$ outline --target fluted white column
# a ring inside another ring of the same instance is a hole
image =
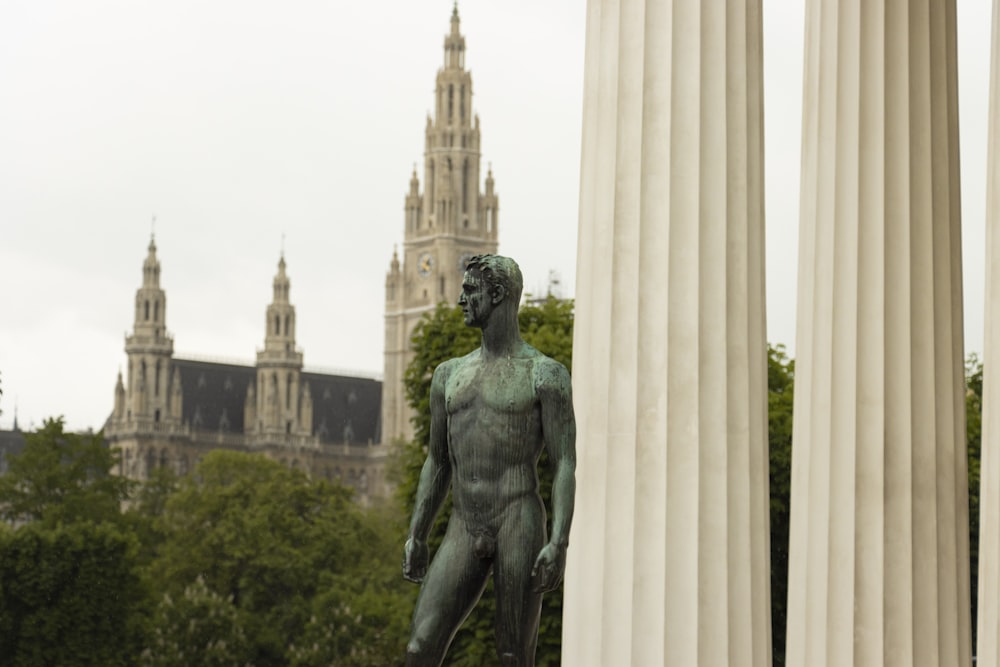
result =
[[[1000,667],[1000,117],[1000,6],[1000,2],[994,0],[993,15],[987,188],[986,325],[984,344],[984,385],[980,472],[980,503],[977,658],[980,666]]]
[[[588,4],[580,223],[573,377],[578,423],[578,494],[567,568],[562,664],[584,667],[672,665],[770,665],[765,322],[764,318],[761,21],[759,1],[704,2],[697,0],[590,0]]]
[[[793,443],[787,664],[797,667],[971,665],[963,358],[955,0],[811,0],[807,3],[797,347]]]

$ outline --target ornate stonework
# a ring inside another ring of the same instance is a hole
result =
[[[205,453],[217,448],[260,453],[314,476],[340,480],[355,488],[362,503],[388,495],[384,471],[386,448],[380,445],[379,423],[381,384],[377,379],[303,371],[303,352],[295,344],[295,310],[290,300],[290,281],[283,256],[273,283],[273,299],[266,312],[264,349],[258,351],[256,366],[174,358],[173,340],[166,328],[166,295],[159,282],[160,266],[153,240],[143,267],[143,285],[137,290],[133,334],[126,336],[127,377],[118,376],[113,413],[103,429],[109,442],[122,451],[121,473],[135,479],[146,479],[156,467],[169,466],[182,475],[190,470]]]
[[[486,172],[485,191],[480,191],[480,120],[472,111],[472,79],[465,67],[465,40],[459,30],[460,21],[456,7],[451,16],[451,29],[444,42],[444,65],[437,73],[434,117],[428,116],[425,133],[424,188],[422,193],[415,168],[405,200],[404,239],[402,257],[394,251],[386,281],[385,338],[385,358],[382,411],[383,432],[385,443],[412,438],[411,413],[403,394],[403,375],[411,358],[410,339],[414,328],[421,316],[442,301],[454,302],[459,293],[465,260],[476,254],[495,253],[497,248],[498,200],[491,171]]]

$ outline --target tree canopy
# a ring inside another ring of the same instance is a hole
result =
[[[25,449],[18,455],[9,458],[7,474],[0,476],[0,517],[11,522],[28,522],[39,521],[49,526],[83,520],[99,522],[119,520],[121,503],[128,497],[130,481],[114,474],[113,470],[118,461],[117,453],[105,446],[102,434],[78,434],[65,431],[63,418],[47,419],[40,430],[25,435]]]

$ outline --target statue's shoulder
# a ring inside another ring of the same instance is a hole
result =
[[[562,363],[540,352],[531,346],[527,346],[530,351],[530,357],[532,361],[532,369],[536,385],[543,386],[564,386],[568,387],[570,383],[570,376],[568,371]]]
[[[435,369],[433,373],[433,379],[437,381],[445,381],[450,375],[463,366],[478,359],[481,350],[479,348],[461,357],[454,357],[440,363]]]

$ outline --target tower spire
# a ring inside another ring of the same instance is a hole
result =
[[[169,407],[166,392],[166,380],[169,372],[173,350],[173,340],[166,330],[166,295],[160,284],[160,263],[157,256],[155,240],[152,233],[143,265],[143,281],[135,296],[135,314],[132,334],[126,336],[125,350],[129,360],[129,380],[124,409],[118,412],[118,417],[149,419],[158,422],[167,417]]]
[[[148,253],[143,265],[143,288],[159,289],[159,284],[160,264],[156,255],[156,250],[155,237],[151,235],[150,241],[148,247]]]
[[[300,376],[303,363],[303,353],[295,348],[295,309],[289,299],[290,281],[287,272],[283,251],[278,263],[278,271],[273,280],[273,299],[266,312],[264,349],[257,352],[257,374],[256,391],[247,395],[248,414],[256,416],[258,434],[308,433],[311,426],[311,418],[305,419],[299,412],[300,389]]]
[[[450,23],[450,32],[445,39],[445,69],[454,70],[464,70],[464,63],[465,41],[460,31],[460,20],[456,1],[453,8]]]
[[[414,168],[404,200],[404,243],[399,251],[394,250],[386,276],[385,363],[382,410],[382,438],[385,443],[397,437],[408,439],[413,435],[409,422],[410,412],[402,392],[405,369],[412,356],[409,344],[409,333],[422,314],[443,300],[453,301],[459,292],[468,258],[475,255],[496,252],[498,200],[492,175],[487,179],[484,192],[481,187],[480,123],[472,108],[473,95],[472,78],[464,63],[465,40],[461,32],[458,7],[455,1],[450,18],[450,29],[444,34],[444,66],[437,70],[433,111],[426,119],[424,160],[422,179]]]
[[[272,303],[267,307],[266,324],[265,351],[276,354],[282,358],[292,359],[298,356],[295,351],[295,309],[290,300],[290,280],[286,271],[286,262],[282,251],[278,264],[278,271],[273,280],[273,296]]]

